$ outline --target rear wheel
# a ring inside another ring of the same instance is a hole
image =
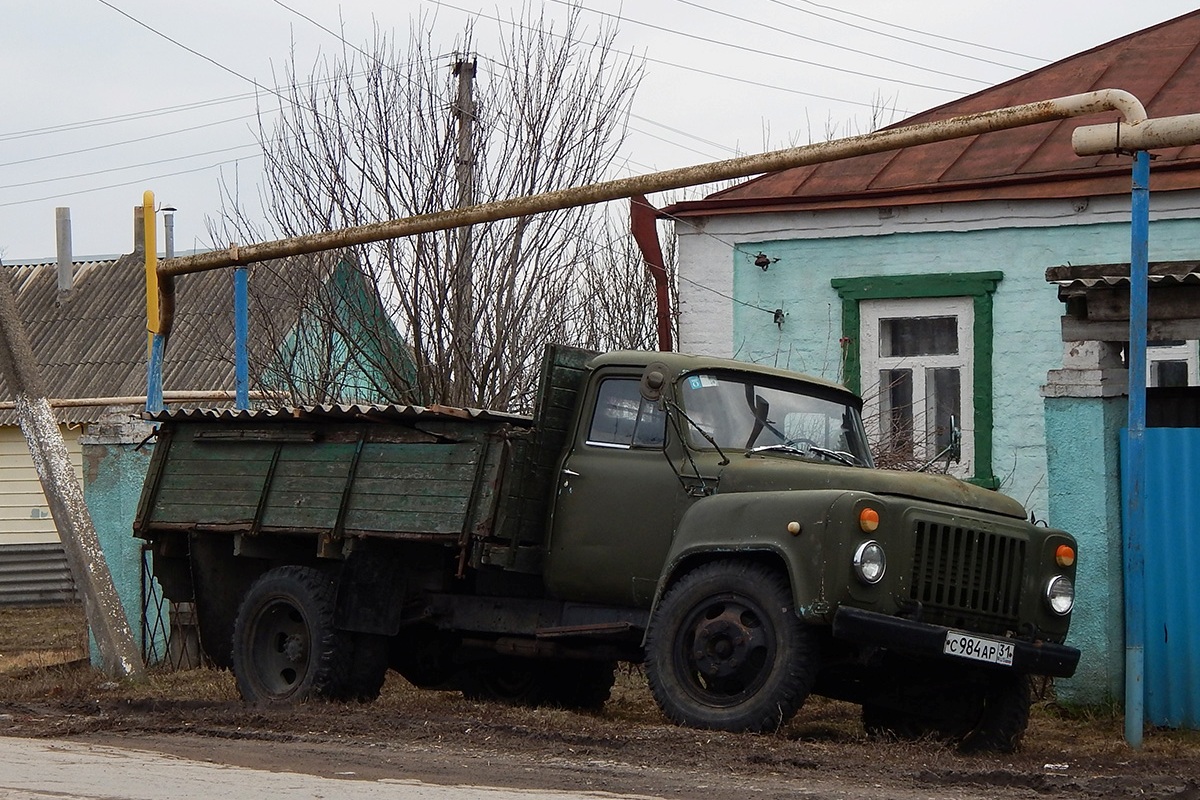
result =
[[[270,570],[253,583],[243,599],[234,627],[232,662],[238,688],[244,699],[251,702],[274,703],[300,702],[314,696],[341,698],[351,694],[349,681],[352,647],[350,637],[337,631],[333,624],[335,587],[331,579],[316,569],[296,566],[285,566]]]
[[[719,561],[704,565],[683,576],[664,596],[652,619],[646,646],[646,664],[650,688],[661,709],[673,722],[694,727],[735,731],[763,731],[776,729],[792,717],[810,693],[818,667],[817,643],[811,631],[795,613],[788,581],[781,572],[755,562]]]

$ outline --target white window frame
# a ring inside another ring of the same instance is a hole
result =
[[[1180,345],[1162,346],[1147,346],[1147,386],[1154,387],[1158,386],[1157,376],[1154,369],[1154,364],[1159,362],[1182,361],[1187,362],[1188,386],[1200,386],[1200,343],[1196,340],[1189,340]]]
[[[878,443],[881,439],[881,402],[880,371],[887,369],[911,369],[913,374],[913,420],[924,420],[926,401],[925,369],[943,367],[960,369],[960,393],[959,404],[962,418],[957,421],[962,433],[960,462],[950,465],[950,474],[966,479],[974,474],[974,434],[975,426],[973,397],[975,350],[973,338],[974,320],[974,300],[970,296],[885,299],[864,299],[859,302],[860,324],[860,365],[862,393],[865,401],[864,414],[869,440]],[[897,318],[948,317],[955,316],[959,348],[958,354],[899,357],[880,356],[880,320]],[[914,442],[914,459],[924,462],[935,457],[936,452],[927,452],[923,441]]]

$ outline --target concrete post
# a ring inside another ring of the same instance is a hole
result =
[[[1063,369],[1051,371],[1043,388],[1049,483],[1049,524],[1070,531],[1078,540],[1078,564],[1075,609],[1068,641],[1083,652],[1075,677],[1055,683],[1059,700],[1084,705],[1106,704],[1121,699],[1124,689],[1124,663],[1121,498],[1119,432],[1127,417],[1127,375],[1120,358],[1120,345],[1098,342],[1065,342]]]

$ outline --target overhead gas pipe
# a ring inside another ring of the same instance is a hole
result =
[[[352,246],[418,234],[626,198],[638,195],[737,178],[1046,122],[1114,110],[1121,112],[1125,132],[1146,121],[1145,109],[1135,96],[1120,89],[1105,89],[908,126],[904,126],[836,140],[532,195],[257,244],[240,246],[162,261],[158,264],[160,331],[170,333],[174,309],[174,277],[181,275]]]

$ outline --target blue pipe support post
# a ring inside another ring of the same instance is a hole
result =
[[[1145,440],[1147,353],[1149,202],[1149,153],[1141,149],[1134,154],[1131,207],[1131,239],[1128,372],[1128,472],[1130,483],[1126,490],[1129,526],[1125,532],[1124,555],[1125,629],[1126,646],[1125,739],[1132,748],[1141,749],[1144,721],[1144,657],[1145,613],[1144,558],[1145,524]]]
[[[248,274],[245,266],[237,266],[234,271],[235,348],[235,379],[236,407],[241,410],[249,409],[248,328]]]
[[[163,365],[165,349],[165,337],[159,333],[150,334],[148,366],[147,371],[147,391],[145,408],[148,413],[158,413],[164,409],[163,388]]]

